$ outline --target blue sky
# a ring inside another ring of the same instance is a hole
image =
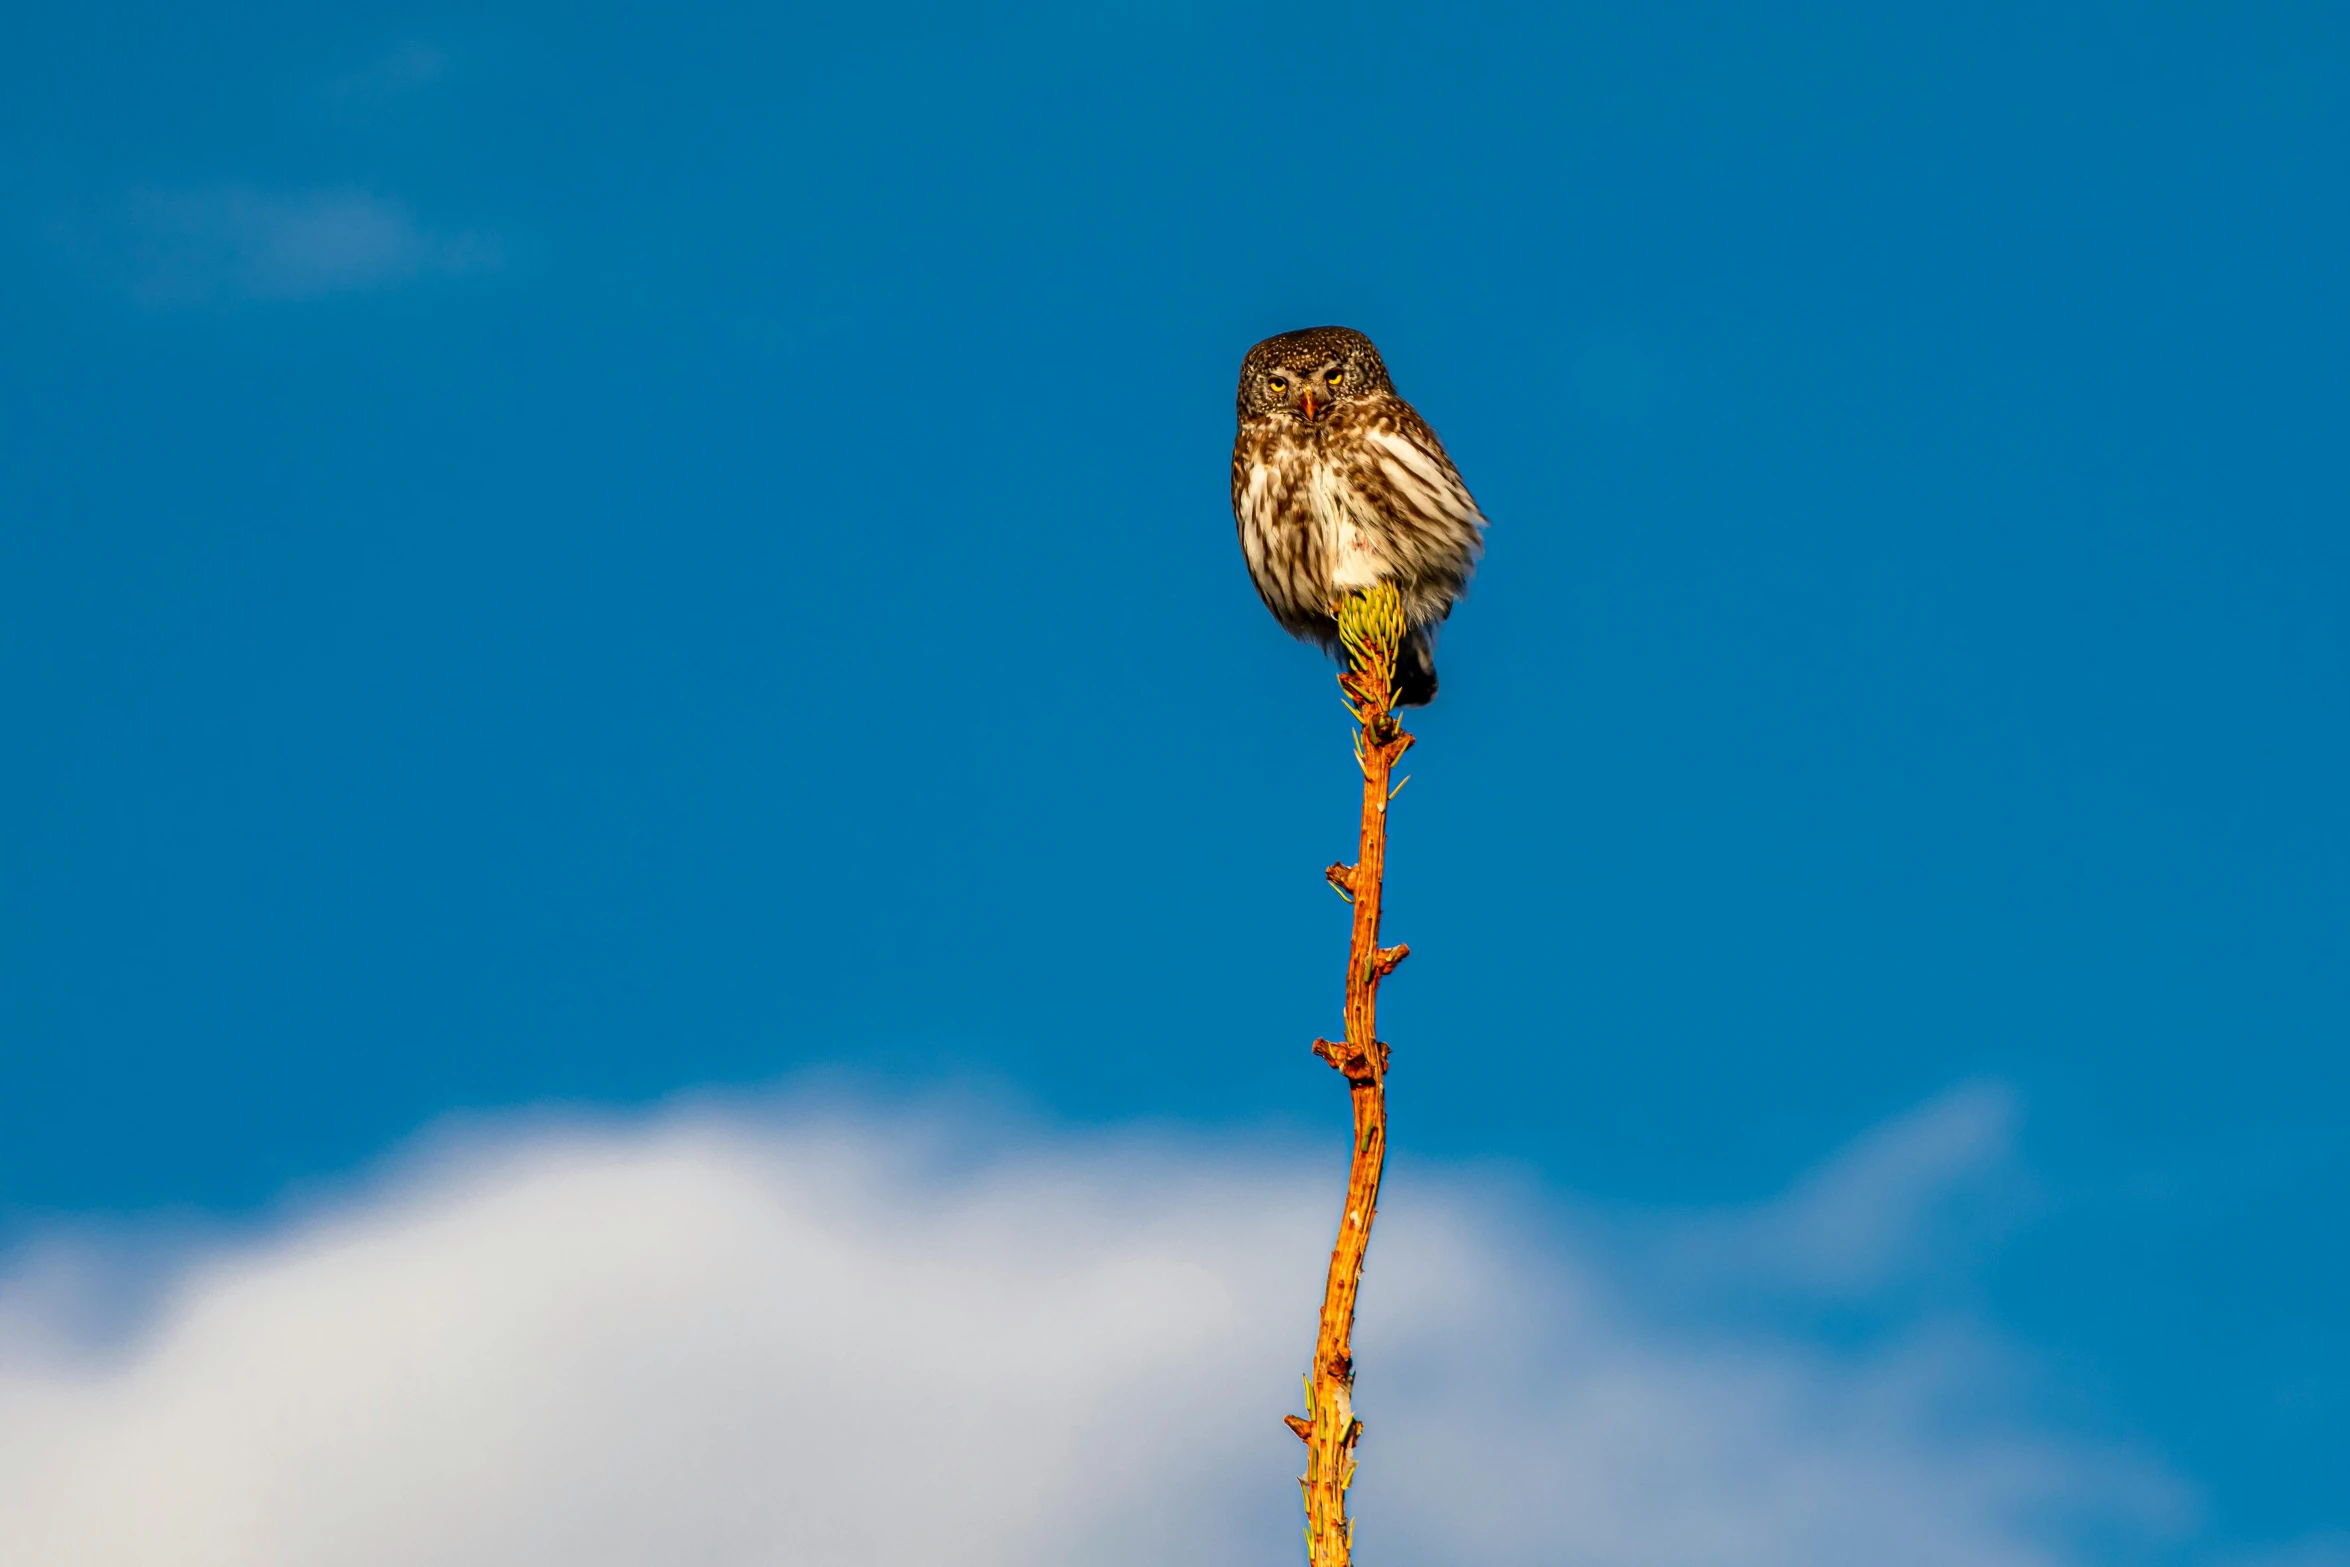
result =
[[[1493,517],[1487,567],[1451,627],[1396,827],[1389,924],[1415,954],[1387,991],[1399,1148],[1446,1169],[1512,1170],[1547,1202],[1635,1229],[1758,1210],[1926,1105],[1986,1105],[1961,1208],[1890,1294],[1629,1284],[1630,1295],[1857,1356],[1926,1320],[1966,1320],[2030,1366],[2029,1420],[2158,1462],[2195,1500],[2148,1552],[2202,1562],[2350,1531],[2350,1271],[2345,1264],[2350,798],[2350,386],[2350,20],[2341,7],[1162,7],[952,11],[64,8],[18,19],[0,74],[0,905],[0,1213],[20,1257],[64,1229],[246,1219],[370,1167],[448,1114],[632,1107],[822,1076],[887,1100],[964,1089],[1025,1104],[1045,1141],[1143,1120],[1218,1148],[1313,1147],[1344,1107],[1306,1043],[1334,1023],[1341,912],[1318,875],[1351,832],[1351,762],[1327,667],[1280,635],[1246,586],[1224,494],[1234,368],[1257,337],[1328,320],[1368,330]]]

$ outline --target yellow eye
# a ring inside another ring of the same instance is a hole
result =
[[[1340,385],[1344,377],[1344,371],[1334,369],[1328,372],[1325,377],[1327,384],[1333,387]]]
[[[1269,387],[1276,392],[1284,392],[1287,388],[1287,380],[1280,376],[1274,376],[1269,379]]]

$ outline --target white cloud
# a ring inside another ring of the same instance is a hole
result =
[[[786,1112],[692,1110],[617,1128],[516,1123],[411,1159],[401,1172],[248,1236],[186,1244],[136,1322],[89,1342],[65,1242],[25,1256],[0,1297],[0,1561],[80,1567],[335,1564],[978,1564],[1294,1562],[1298,1447],[1277,1418],[1295,1405],[1338,1184],[1334,1153],[1044,1136],[977,1153],[948,1134],[953,1117],[800,1108]],[[1633,1310],[1603,1256],[1479,1183],[1411,1166],[1394,1173],[1362,1305],[1360,1402],[1369,1426],[1356,1498],[1364,1567],[1435,1562],[1963,1567],[2067,1562],[2078,1530],[2125,1536],[2159,1528],[2176,1489],[2159,1475],[2022,1422],[2007,1360],[1982,1335],[1922,1321],[1863,1355],[1741,1330],[1664,1327]],[[1948,1126],[1929,1114],[1869,1146],[1891,1171],[1936,1170]],[[1874,1221],[1799,1232],[1882,1252],[1909,1244]],[[1715,1225],[1733,1259],[1753,1236]]]
[[[1858,1300],[1974,1260],[1977,1244],[1998,1229],[2020,1195],[2013,1143],[2016,1108],[2012,1093],[2000,1084],[1976,1083],[1954,1089],[1863,1135],[1776,1200],[1752,1211],[1696,1216],[1656,1229],[1654,1249],[1676,1283],[1686,1288],[1713,1281],[1739,1292],[1782,1291],[1820,1298]]]
[[[60,240],[144,302],[159,305],[198,304],[237,299],[292,300],[385,288],[433,274],[454,275],[495,268],[502,258],[496,240],[474,233],[437,233],[421,227],[403,202],[347,187],[283,192],[231,184],[180,190],[139,189],[106,215],[61,226]]]

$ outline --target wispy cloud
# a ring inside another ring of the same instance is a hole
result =
[[[59,227],[59,238],[74,252],[146,304],[179,305],[241,300],[298,300],[391,287],[426,276],[472,273],[497,267],[502,258],[496,239],[479,233],[430,231],[398,200],[347,187],[284,192],[229,184],[182,190],[138,189],[107,211]]]
[[[1047,1138],[949,1158],[942,1119],[803,1109],[793,1114],[692,1112],[629,1127],[507,1127],[259,1235],[186,1251],[140,1324],[93,1347],[56,1258],[0,1291],[0,1560],[117,1563],[738,1563],[1292,1563],[1297,1445],[1277,1419],[1293,1403],[1332,1215],[1330,1163],[1196,1145]],[[1422,1167],[1396,1179],[1363,1301],[1361,1402],[1370,1424],[1357,1498],[1368,1561],[2022,1567],[2071,1561],[2077,1531],[2142,1539],[2178,1515],[2179,1487],[2156,1471],[2034,1425],[2014,1365],[1987,1335],[1921,1319],[1862,1353],[1732,1326],[1666,1325],[1633,1306],[1606,1256],[1491,1190]],[[1726,1268],[1753,1267],[1763,1245],[1795,1244],[1802,1268],[1897,1268],[1935,1205],[1787,1227],[1803,1197],[1715,1230]],[[1933,1181],[1975,1100],[1885,1131],[1849,1164]]]
[[[1710,1282],[1751,1297],[1790,1295],[1852,1303],[1966,1269],[2021,1205],[2024,1185],[2014,1157],[2015,1098],[2003,1084],[1975,1083],[1956,1088],[1863,1135],[1773,1201],[1756,1208],[1647,1224],[1650,1258],[1663,1261],[1668,1283],[1689,1290]]]

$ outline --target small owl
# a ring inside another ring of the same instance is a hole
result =
[[[1464,590],[1480,554],[1484,518],[1430,426],[1395,391],[1375,346],[1363,334],[1340,326],[1288,332],[1256,344],[1243,359],[1237,399],[1238,429],[1232,461],[1232,498],[1239,536],[1254,585],[1278,621],[1294,635],[1339,652],[1334,605],[1349,592],[1391,581],[1398,589],[1410,634],[1398,660],[1397,689],[1403,705],[1426,705],[1436,693],[1433,635]]]

